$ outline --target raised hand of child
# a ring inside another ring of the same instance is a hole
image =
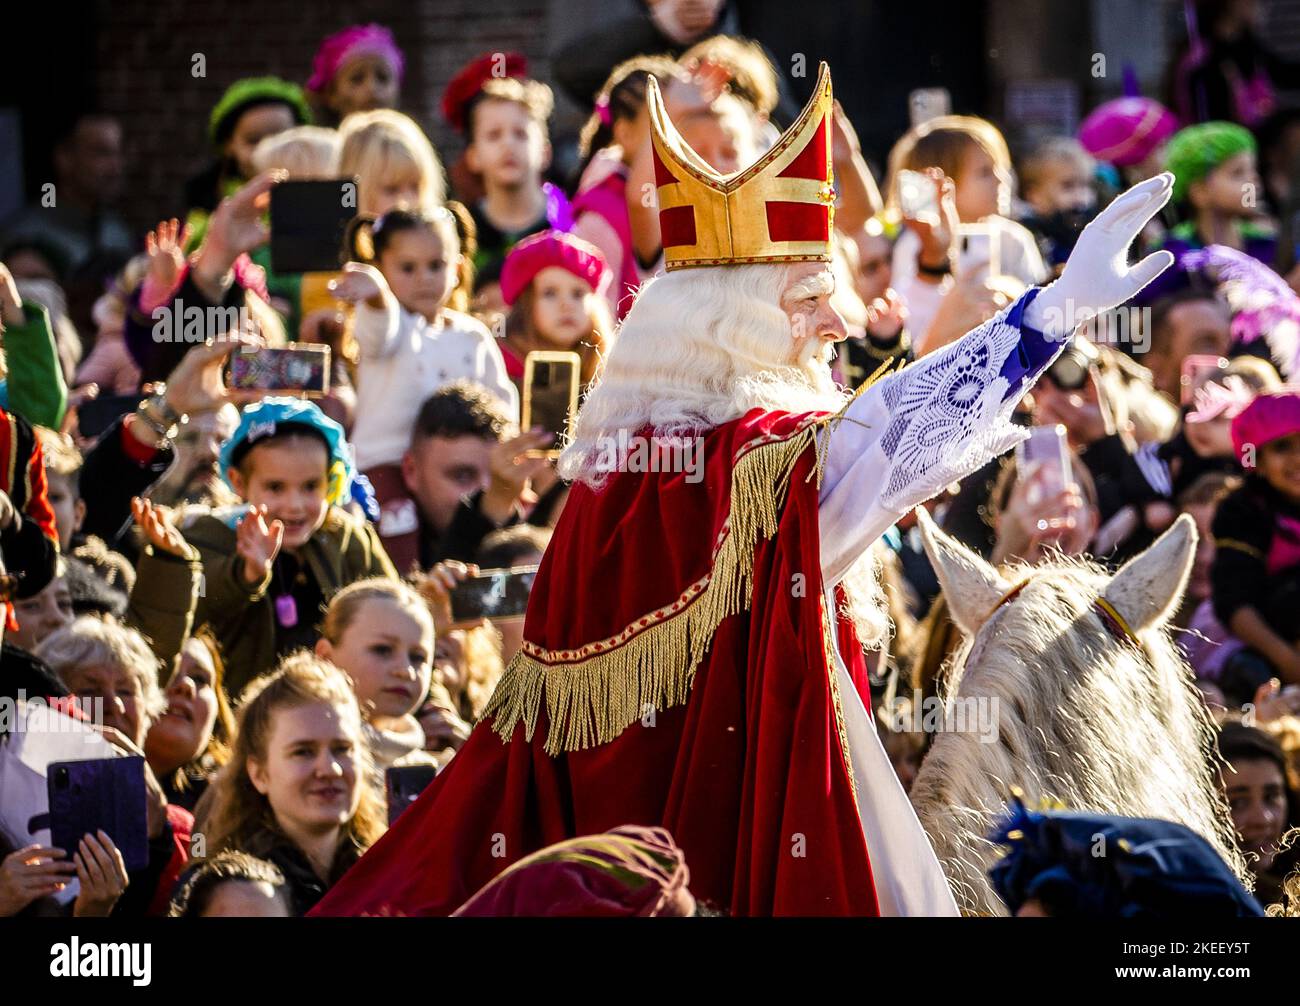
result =
[[[389,294],[389,287],[382,273],[372,265],[355,262],[349,262],[343,266],[343,275],[330,281],[328,285],[330,290],[338,299],[354,304],[364,301],[374,308],[382,308],[385,297]]]
[[[187,223],[182,230],[179,220],[173,219],[159,223],[155,229],[147,234],[145,239],[146,253],[149,258],[149,279],[160,291],[171,291],[185,263],[184,247],[190,238],[190,228]]]
[[[174,523],[174,513],[171,509],[134,496],[131,501],[131,511],[134,522],[141,530],[147,543],[157,552],[168,554],[187,561],[198,558],[197,552],[185,539]]]
[[[250,585],[261,583],[269,574],[272,564],[280,549],[283,540],[284,526],[279,520],[267,521],[268,509],[264,506],[251,506],[236,527],[236,553],[242,561],[242,574],[246,583]]]

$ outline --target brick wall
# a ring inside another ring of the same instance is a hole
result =
[[[549,79],[545,48],[546,0],[367,0],[366,4],[339,0],[239,0],[221,5],[165,0],[101,0],[96,4],[98,20],[95,79],[99,103],[122,118],[129,148],[129,176],[122,210],[136,227],[148,227],[164,213],[182,212],[184,181],[207,163],[206,123],[210,109],[230,82],[243,76],[273,74],[305,83],[319,39],[348,24],[371,20],[390,26],[408,59],[401,108],[420,122],[446,160],[459,153],[460,141],[442,122],[438,107],[448,79],[470,58],[488,49],[518,49],[528,55],[536,77]],[[192,58],[198,52],[206,58],[206,77],[194,78]]]

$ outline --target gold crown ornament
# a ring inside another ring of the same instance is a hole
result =
[[[662,239],[667,269],[773,262],[830,261],[834,195],[832,163],[832,89],[828,65],[822,62],[812,97],[798,118],[773,147],[751,166],[732,175],[719,175],[685,142],[667,115],[656,79],[650,76],[647,93]]]

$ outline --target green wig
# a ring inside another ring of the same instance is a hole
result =
[[[230,137],[241,114],[253,106],[281,102],[292,110],[297,126],[312,123],[312,115],[303,89],[296,84],[273,76],[242,78],[230,85],[212,110],[209,121],[209,139],[217,149]]]
[[[1172,195],[1175,201],[1180,202],[1186,199],[1189,187],[1204,178],[1231,157],[1244,152],[1255,152],[1256,144],[1252,134],[1242,126],[1224,121],[1213,121],[1183,128],[1170,139],[1165,155],[1166,167],[1175,177]]]

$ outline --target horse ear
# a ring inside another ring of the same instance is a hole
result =
[[[953,622],[968,636],[974,636],[996,604],[1011,587],[989,563],[938,528],[923,506],[916,511],[924,548],[937,575]]]
[[[1182,514],[1148,549],[1131,559],[1114,575],[1102,595],[1120,614],[1135,632],[1162,623],[1171,616],[1182,596],[1188,580],[1196,551],[1197,535],[1195,523],[1190,515]]]

